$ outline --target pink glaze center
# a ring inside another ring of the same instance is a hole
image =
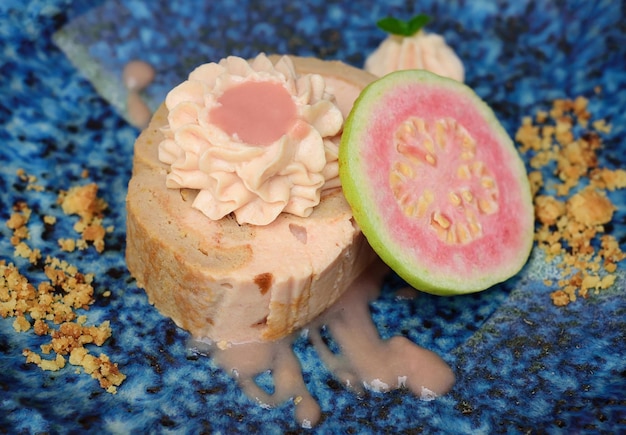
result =
[[[280,83],[248,81],[226,90],[218,100],[220,105],[212,109],[209,116],[212,123],[231,136],[236,136],[245,143],[256,145],[268,145],[274,142],[287,133],[289,129],[296,120],[296,106],[287,90]]]

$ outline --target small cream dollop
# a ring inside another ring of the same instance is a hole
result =
[[[338,187],[338,135],[343,125],[343,117],[332,96],[327,90],[323,76],[315,74],[297,75],[292,60],[284,55],[275,64],[263,53],[250,61],[231,56],[216,63],[203,64],[191,72],[187,80],[169,92],[165,101],[168,111],[168,126],[161,128],[165,138],[159,145],[159,160],[171,166],[165,184],[170,188],[187,188],[199,190],[192,205],[211,219],[218,220],[233,212],[238,222],[259,225],[270,224],[282,211],[306,218],[319,203],[322,190]]]
[[[448,45],[442,36],[421,30],[412,36],[406,37],[391,35],[385,39],[373,53],[366,59],[365,66],[366,71],[380,77],[397,70],[418,69],[423,69],[445,77],[451,78],[460,82],[464,82],[464,68],[463,64],[452,48]]]

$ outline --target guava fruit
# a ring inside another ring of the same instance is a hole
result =
[[[373,82],[362,91],[345,122],[339,153],[340,177],[345,195],[352,209],[355,219],[375,251],[398,275],[415,288],[430,293],[444,295],[471,293],[486,289],[515,275],[525,265],[533,245],[534,215],[531,193],[525,167],[509,136],[487,104],[464,84],[421,70],[405,70],[391,73]]]

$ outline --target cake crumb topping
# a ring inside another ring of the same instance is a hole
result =
[[[0,314],[3,318],[14,317],[13,328],[18,333],[33,331],[37,336],[50,336],[50,341],[40,346],[40,352],[25,348],[22,353],[27,363],[35,364],[43,370],[54,371],[63,369],[68,361],[72,365],[82,367],[84,371],[98,381],[101,387],[113,395],[126,376],[120,372],[117,363],[112,363],[107,355],[94,356],[86,346],[91,345],[101,347],[112,333],[109,321],[104,321],[99,325],[87,326],[87,315],[78,315],[77,310],[87,310],[94,301],[93,275],[80,273],[76,266],[56,257],[48,256],[42,261],[41,250],[29,246],[30,236],[28,224],[34,214],[24,201],[15,204],[6,225],[12,232],[10,242],[15,248],[14,257],[26,258],[31,264],[42,268],[46,278],[35,284],[24,275],[14,263],[0,260]],[[77,241],[71,238],[57,240],[62,249],[71,252],[77,246],[84,250],[90,241],[99,253],[104,249],[104,236],[107,231],[102,226],[103,211],[107,208],[107,203],[97,196],[97,185],[90,184],[85,186],[75,187],[59,195],[59,203],[66,214],[79,214],[80,220],[74,228],[83,236]],[[31,185],[37,178],[18,170],[18,179]],[[46,225],[56,225],[57,219],[53,216],[45,215],[41,218]]]
[[[611,126],[603,119],[591,120],[592,116],[588,109],[588,100],[580,96],[575,99],[559,99],[554,101],[551,110],[537,112],[534,118],[524,117],[515,138],[520,145],[520,152],[530,154],[530,166],[534,169],[529,174],[538,226],[534,235],[538,245],[545,253],[548,261],[557,261],[563,272],[563,278],[555,282],[548,280],[544,283],[548,286],[559,286],[549,295],[556,306],[563,306],[612,286],[616,279],[617,263],[626,257],[615,237],[606,233],[606,225],[611,223],[616,207],[612,202],[607,192],[626,188],[626,170],[599,167],[598,153],[602,146],[602,135],[611,133]],[[558,181],[552,184],[544,183],[542,169],[553,168]]]
[[[103,252],[105,247],[104,238],[107,232],[111,232],[112,228],[104,228],[102,224],[102,219],[103,213],[108,206],[102,199],[97,196],[98,190],[98,186],[94,182],[86,185],[72,187],[67,191],[61,191],[58,198],[58,202],[67,215],[77,215],[81,218],[74,226],[75,230],[82,235],[82,238],[74,240],[66,239],[59,240],[59,245],[61,249],[72,253],[76,248],[83,250],[87,248],[90,242],[99,253]]]

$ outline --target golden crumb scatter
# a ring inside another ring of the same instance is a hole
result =
[[[566,210],[566,206],[564,202],[548,195],[539,195],[535,197],[535,214],[539,222],[546,225],[555,225],[560,217],[564,215]]]
[[[626,188],[626,169],[618,169],[612,170],[604,168],[605,169],[598,169],[592,173],[591,184],[600,189],[605,189],[611,191]]]
[[[59,238],[58,241],[59,246],[63,251],[70,252],[74,252],[77,244],[75,239],[69,238]]]
[[[13,246],[18,246],[24,239],[28,239],[30,236],[27,225],[28,222],[32,213],[29,207],[23,202],[19,202],[14,205],[12,214],[6,223],[6,226],[13,231],[10,241]]]
[[[38,366],[43,370],[50,371],[57,371],[65,367],[66,362],[65,358],[61,355],[57,355],[54,359],[44,359],[38,354],[29,350],[30,349],[24,349],[23,354],[26,358],[26,362],[34,364]]]
[[[22,228],[27,223],[28,219],[28,215],[27,215],[23,213],[13,213],[10,217],[6,224],[8,228],[15,230]]]
[[[602,119],[591,121],[592,116],[587,109],[588,101],[581,96],[573,100],[567,99],[555,100],[550,111],[539,111],[534,118],[524,117],[515,137],[520,146],[521,152],[530,154],[530,165],[534,170],[528,172],[538,225],[535,236],[539,247],[545,251],[548,262],[558,259],[564,278],[557,281],[558,288],[550,296],[556,306],[565,306],[581,297],[585,298],[594,293],[612,286],[616,278],[617,263],[626,257],[615,238],[605,233],[605,225],[612,221],[616,209],[606,192],[626,188],[626,169],[599,168],[598,150],[602,147],[601,135],[611,132],[611,126]],[[556,183],[545,187],[541,170],[549,165],[555,167]],[[543,282],[548,286],[552,286],[554,281],[547,279]],[[575,128],[585,129],[583,133],[575,134]],[[555,190],[552,194],[547,193],[548,188]]]
[[[598,120],[593,122],[593,128],[598,131],[604,133],[610,133],[611,131],[611,126],[610,124],[606,124],[606,121],[602,119]]]
[[[17,257],[20,257],[28,259],[30,263],[35,264],[38,262],[41,257],[40,249],[33,249],[27,244],[23,241],[20,241],[15,247],[14,255]]]
[[[58,198],[58,202],[66,215],[77,215],[81,218],[73,227],[83,237],[76,241],[73,246],[65,240],[61,245],[61,249],[71,252],[77,248],[81,250],[86,249],[90,242],[95,248],[100,253],[104,251],[105,245],[104,239],[107,232],[111,232],[113,228],[104,228],[102,224],[102,216],[108,205],[105,201],[97,196],[98,191],[98,187],[96,183],[92,183],[81,186],[77,186],[73,187],[67,191],[61,191]]]
[[[605,224],[611,221],[615,207],[602,191],[592,188],[586,188],[581,191],[571,196],[567,202],[567,211],[574,221],[588,227]]]
[[[106,355],[93,356],[87,346],[102,346],[112,333],[109,321],[105,321],[98,325],[87,325],[87,316],[78,314],[76,310],[87,310],[94,301],[94,274],[83,274],[73,265],[56,257],[48,256],[43,260],[39,249],[32,248],[29,244],[30,235],[28,225],[33,213],[26,203],[20,202],[14,205],[6,226],[13,231],[11,242],[15,249],[14,256],[26,258],[34,265],[41,267],[46,278],[35,284],[22,274],[16,265],[0,259],[0,314],[3,318],[14,317],[13,326],[16,332],[33,332],[37,335],[50,337],[50,341],[40,346],[40,352],[24,348],[23,354],[27,363],[35,364],[43,370],[57,371],[64,368],[67,362],[75,366],[79,366],[96,380],[107,392],[114,393],[126,377]],[[87,247],[87,242],[93,243],[99,253],[103,251],[106,231],[102,225],[102,214],[107,204],[97,197],[97,186],[94,184],[71,189],[58,195],[65,214],[79,214],[83,238],[76,240],[70,238],[57,240],[61,250],[71,252],[79,246]],[[18,177],[23,181],[33,184],[36,179],[19,170]],[[45,215],[41,218],[47,225],[55,225],[56,217]]]
[[[23,169],[17,169],[17,176],[21,181],[26,182],[26,190],[31,191],[42,192],[45,188],[37,183],[38,180],[36,176],[27,174]]]
[[[555,305],[560,306],[564,306],[569,304],[570,302],[570,298],[566,292],[562,290],[558,290],[550,294],[552,300]]]
[[[18,332],[22,332],[27,331],[29,330],[31,326],[27,319],[24,316],[20,315],[21,316],[17,316],[13,324],[14,329]]]
[[[59,195],[59,201],[65,214],[77,214],[85,221],[89,222],[95,217],[100,217],[107,207],[106,202],[97,196],[98,188],[96,183],[92,183],[81,186],[76,186],[71,188],[67,191],[61,191]]]

